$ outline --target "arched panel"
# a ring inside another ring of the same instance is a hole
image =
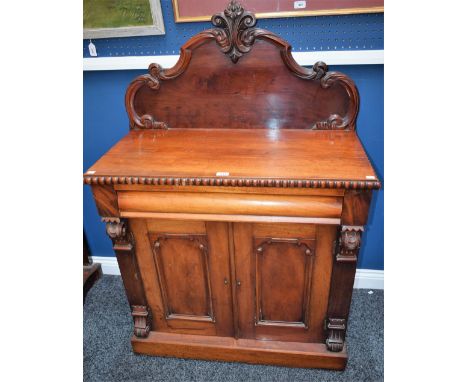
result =
[[[313,240],[269,238],[269,239],[255,239],[256,251],[256,325],[290,326],[307,328],[308,324],[308,312],[311,289],[312,260],[314,244]]]
[[[167,318],[178,318],[214,321],[208,263],[208,248],[206,235],[178,234],[150,234],[158,277],[162,293],[162,297]]]
[[[223,14],[213,15],[212,22],[215,27],[201,32],[190,39],[181,49],[181,55],[178,62],[173,68],[163,69],[157,64],[150,65],[148,74],[136,78],[129,86],[126,96],[126,106],[132,128],[209,128],[326,129],[338,129],[353,130],[359,106],[359,99],[356,87],[351,79],[339,72],[327,72],[327,65],[318,61],[312,69],[299,66],[291,55],[291,46],[278,36],[266,30],[255,28],[256,20],[253,14],[245,11],[236,3],[231,3]]]

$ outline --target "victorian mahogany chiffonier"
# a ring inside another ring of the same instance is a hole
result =
[[[125,101],[131,130],[84,174],[84,183],[91,185],[96,204],[114,248],[134,322],[132,344],[134,352],[153,355],[304,367],[343,369],[347,361],[345,338],[358,253],[373,191],[381,186],[355,131],[359,102],[358,90],[350,78],[340,72],[329,72],[326,64],[318,62],[311,68],[302,67],[292,58],[290,45],[276,34],[255,27],[256,17],[231,0],[224,12],[212,17],[213,28],[197,33],[182,46],[179,61],[167,70],[156,64],[149,65],[149,73],[136,78],[127,89]]]

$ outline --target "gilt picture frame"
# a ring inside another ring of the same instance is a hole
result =
[[[308,0],[304,1],[284,0],[242,0],[240,2],[243,7],[255,13],[257,18],[272,18],[295,17],[311,16],[340,15],[366,13],[379,13],[384,12],[384,0]],[[174,12],[174,18],[176,23],[209,21],[212,14],[225,7],[227,0],[172,0]]]
[[[113,0],[84,0],[83,5],[83,39],[90,39],[140,36],[153,35],[164,35],[165,31],[160,0],[123,0],[117,1]]]

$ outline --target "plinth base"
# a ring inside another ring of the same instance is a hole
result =
[[[328,351],[325,344],[254,340],[250,339],[237,339],[229,337],[217,337],[150,332],[147,338],[132,337],[132,345],[134,352],[148,355],[234,362],[243,362],[253,364],[260,364],[307,368],[319,368],[341,370],[345,368],[348,359],[346,347],[340,352],[332,352]]]

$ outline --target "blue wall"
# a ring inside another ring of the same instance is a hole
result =
[[[290,43],[294,51],[375,50],[383,49],[383,36],[384,18],[383,13],[344,15],[331,16],[266,19],[259,19],[257,25],[278,34]],[[98,39],[93,40],[99,56],[132,56],[165,55],[178,54],[179,48],[193,35],[202,30],[212,27],[209,22],[186,23],[174,23],[172,0],[161,0],[162,9],[166,34],[162,36],[152,36]],[[89,57],[88,40],[83,40],[83,57]]]
[[[128,132],[128,120],[124,106],[124,95],[129,82],[137,76],[147,71],[128,70],[126,71],[106,71],[84,72],[84,172],[88,168]],[[366,14],[362,15],[273,19],[258,20],[258,26],[274,31],[289,41],[295,51],[328,50],[383,49],[383,14]],[[361,66],[332,66],[329,70],[336,70],[346,73],[355,81],[361,95],[361,107],[357,123],[358,134],[380,179],[383,180],[383,65],[363,65]],[[174,24],[170,0],[161,0],[167,35],[129,38],[92,40],[100,56],[177,54],[181,44],[193,34],[209,27],[209,23],[194,23]],[[383,270],[383,207],[384,193],[383,189],[374,193],[367,230],[365,234],[358,268]],[[84,226],[93,256],[114,256],[110,241],[105,234],[105,228],[98,215],[89,186],[84,186]],[[88,58],[87,39],[83,44],[83,55]]]

